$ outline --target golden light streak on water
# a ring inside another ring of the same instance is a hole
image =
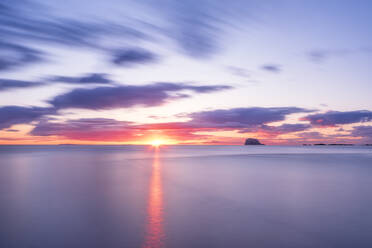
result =
[[[163,212],[163,192],[161,180],[161,165],[159,161],[159,147],[154,151],[155,153],[154,160],[152,166],[152,170],[150,186],[149,192],[148,207],[148,214],[147,221],[146,234],[144,243],[143,248],[159,248],[164,247],[164,242],[165,234],[163,225],[164,221]]]

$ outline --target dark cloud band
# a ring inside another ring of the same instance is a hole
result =
[[[38,120],[44,116],[49,115],[55,114],[55,110],[52,108],[30,107],[10,106],[6,106],[4,107],[0,107],[0,130],[2,129],[11,127],[12,125],[21,124],[27,124],[33,121]]]
[[[40,82],[35,82],[19,80],[7,79],[1,79],[0,77],[0,92],[3,91],[5,91],[13,89],[17,89],[34,87],[44,85],[44,83]]]
[[[348,124],[364,122],[372,121],[372,111],[364,110],[360,110],[356,111],[347,111],[343,112],[339,111],[330,111],[325,113],[309,115],[302,118],[301,120],[305,120],[310,122],[312,125],[319,126],[333,126],[341,124]]]
[[[48,102],[58,109],[73,108],[91,109],[98,110],[103,109],[126,108],[137,106],[158,106],[163,104],[170,100],[190,96],[181,92],[186,90],[198,93],[207,93],[229,89],[232,87],[224,85],[196,86],[180,83],[156,83],[152,84],[136,86],[130,85],[126,85],[111,87],[99,87],[91,89],[77,89],[62,95],[61,94]]]

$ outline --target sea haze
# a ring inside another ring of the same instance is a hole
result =
[[[294,247],[372,247],[372,147],[364,146],[338,147],[214,146],[163,146],[156,148],[145,146],[0,146],[0,247],[8,248],[39,247],[61,248],[104,247],[173,247],[177,248],[234,247]]]

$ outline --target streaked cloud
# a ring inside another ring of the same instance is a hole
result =
[[[191,123],[197,123],[201,126],[208,126],[216,128],[222,127],[237,128],[246,128],[251,126],[255,126],[285,120],[286,116],[291,114],[298,113],[304,113],[313,112],[313,110],[295,107],[275,107],[271,108],[257,107],[252,107],[250,108],[236,108],[224,110],[220,110],[204,111],[190,114],[189,117],[192,118]]]
[[[152,63],[158,60],[158,56],[151,52],[144,49],[137,48],[133,48],[131,49],[127,49],[117,50],[113,53],[113,57],[112,61],[115,65],[126,66],[133,66],[139,64],[143,64]]]
[[[213,138],[213,135],[199,134],[198,132],[204,131],[208,132],[236,130],[242,133],[247,132],[257,132],[272,137],[292,132],[302,131],[308,129],[310,125],[302,124],[284,124],[280,126],[272,126],[264,125],[274,122],[284,120],[288,115],[296,113],[309,112],[310,110],[292,107],[285,107],[281,108],[245,108],[222,110],[206,111],[193,113],[186,115],[192,119],[184,122],[179,122],[140,124],[135,123],[102,118],[70,120],[63,122],[40,121],[31,132],[32,135],[39,136],[59,136],[71,139],[84,140],[123,141],[130,141],[139,137],[139,134],[142,139],[152,135],[155,132],[165,137],[183,142],[191,139],[198,140]]]
[[[113,81],[108,78],[108,74],[100,73],[92,73],[90,74],[86,74],[79,77],[63,76],[56,76],[50,77],[49,76],[48,81],[72,84],[109,84],[113,82]]]
[[[69,120],[62,123],[58,123],[47,121],[41,121],[31,132],[32,135],[37,136],[58,136],[70,139],[81,140],[115,141],[128,140],[136,136],[136,135],[131,129],[129,123],[131,122],[119,121],[113,119],[101,118],[92,118],[88,119]]]
[[[3,106],[5,107],[0,107],[0,129],[3,129],[11,127],[12,125],[21,124],[27,124],[33,121],[38,120],[42,117],[49,115],[55,114],[55,110],[51,108],[31,107],[9,106]]]
[[[1,53],[0,62],[0,71],[18,69],[27,65],[30,65],[44,61],[44,53],[40,50],[13,43],[5,42],[0,40],[0,55]],[[0,37],[1,35],[1,27],[0,29]]]
[[[364,125],[365,126],[358,126],[354,127],[352,131],[351,130],[351,135],[353,136],[362,138],[363,141],[370,143],[372,143],[372,126],[368,126]]]
[[[359,110],[355,111],[344,111],[346,112],[338,111],[329,111],[325,113],[315,114],[306,116],[302,118],[300,119],[304,121],[309,121],[312,125],[319,126],[335,126],[341,124],[348,124],[364,122],[372,121],[372,111],[364,110]]]
[[[128,108],[136,106],[144,106],[146,107],[162,105],[171,100],[189,97],[190,95],[183,92],[184,91],[190,91],[196,93],[209,93],[224,90],[231,89],[231,87],[226,85],[200,85],[196,86],[182,83],[152,83],[154,84],[140,85],[124,85],[112,87],[99,87],[91,89],[85,89],[79,88],[58,96],[49,101],[55,108],[60,109],[70,108],[91,109],[96,110],[120,108]]]
[[[307,53],[308,58],[313,62],[318,63],[324,62],[330,58],[335,57],[339,57],[348,55],[359,51],[354,51],[350,49],[313,49],[313,50]]]
[[[43,61],[47,54],[50,56],[46,51],[42,50],[40,44],[69,47],[82,47],[96,50],[108,53],[113,47],[102,42],[96,42],[108,37],[119,37],[123,40],[144,40],[148,39],[148,35],[131,26],[105,21],[91,20],[91,21],[60,17],[52,14],[48,7],[34,1],[15,0],[2,2],[0,8],[0,53],[8,55],[0,57],[0,71],[3,70],[15,69],[19,67]],[[36,43],[38,48],[34,48]]]
[[[263,70],[270,72],[277,73],[281,72],[281,66],[276,64],[264,64],[266,65],[262,65],[261,68]]]
[[[17,89],[34,87],[44,85],[44,83],[40,82],[36,82],[20,80],[8,79],[0,78],[0,92],[3,91],[5,91],[13,89]]]
[[[0,16],[0,34],[3,40],[18,42],[27,40],[34,41],[40,41],[62,45],[96,47],[99,45],[96,41],[101,37],[110,35],[128,38],[136,38],[141,39],[147,36],[138,30],[124,25],[111,23],[103,21],[86,21],[59,17],[51,14],[47,6],[31,1],[14,0],[16,1],[6,1],[2,3],[2,13]]]
[[[264,125],[260,125],[256,127],[246,128],[239,131],[239,133],[258,133],[264,136],[270,136],[275,137],[280,135],[285,134],[304,131],[309,129],[313,127],[312,126],[308,124],[303,124],[299,123],[297,124],[284,124],[277,126]]]
[[[185,54],[197,58],[203,58],[210,57],[221,50],[220,42],[226,27],[235,28],[243,28],[242,24],[253,20],[257,10],[263,11],[265,4],[261,1],[244,1],[240,0],[234,1],[213,1],[187,0],[183,1],[161,0],[140,1],[151,9],[157,14],[163,17],[166,25],[159,24],[163,34],[175,41]],[[266,4],[272,2],[268,1]]]

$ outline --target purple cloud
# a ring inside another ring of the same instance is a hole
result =
[[[250,76],[250,74],[248,70],[247,69],[235,66],[228,66],[227,69],[230,73],[231,72],[233,75],[245,78],[249,78]]]
[[[0,71],[4,70],[15,69],[22,66],[39,62],[44,60],[45,53],[37,49],[28,46],[27,44],[43,43],[55,45],[82,47],[92,49],[99,51],[110,52],[113,48],[101,42],[96,41],[109,37],[134,40],[149,40],[148,36],[132,26],[126,26],[121,24],[95,20],[93,21],[81,20],[54,16],[48,6],[34,1],[2,1],[0,7],[0,35],[1,39],[0,46],[0,53],[2,56],[0,59]]]
[[[307,53],[309,58],[312,62],[319,63],[323,62],[329,58],[332,57],[337,57],[347,55],[352,53],[356,51],[354,51],[349,49],[315,49]]]
[[[9,106],[3,106],[5,107],[0,107],[0,130],[3,129],[11,127],[12,125],[19,124],[26,124],[39,119],[44,116],[47,115],[55,114],[55,110],[51,108],[31,107]]]
[[[43,83],[39,82],[35,82],[19,80],[9,79],[1,79],[0,77],[0,91],[4,91],[12,89],[23,88],[27,88],[39,86],[43,85]]]
[[[241,128],[256,127],[261,125],[278,121],[283,121],[287,115],[298,113],[305,113],[312,112],[312,110],[294,107],[275,107],[271,108],[255,107],[250,108],[238,108],[223,110],[216,110],[193,113],[188,116],[192,118],[192,121],[189,123],[197,124],[203,126],[218,127]]]
[[[141,32],[131,27],[106,22],[90,21],[79,21],[75,19],[64,18],[60,18],[50,14],[48,6],[30,1],[5,1],[2,5],[0,20],[0,35],[3,39],[10,40],[18,40],[22,41],[27,40],[40,41],[71,46],[84,46],[94,48],[98,47],[96,40],[101,37],[109,35],[130,38],[146,39],[148,37]],[[30,11],[34,12],[30,16]]]
[[[281,69],[279,65],[271,64],[268,64],[264,65],[260,68],[262,69],[266,71],[267,71],[275,73],[278,73],[282,70]]]
[[[207,58],[219,51],[221,47],[219,43],[220,39],[224,33],[226,27],[231,26],[241,28],[246,28],[247,26],[242,24],[252,20],[258,9],[262,11],[263,4],[262,1],[208,1],[192,0],[182,1],[160,0],[148,0],[142,2],[159,14],[163,15],[166,21],[165,24],[159,24],[159,28],[163,34],[175,41],[182,50],[188,55],[197,58]]]
[[[19,132],[19,130],[15,129],[7,129],[4,131],[9,132]]]
[[[194,133],[198,131],[239,130],[243,133],[249,129],[250,132],[258,132],[266,136],[274,137],[281,134],[306,130],[311,126],[307,124],[284,124],[277,127],[264,125],[267,123],[284,120],[287,115],[302,112],[309,112],[310,110],[292,107],[286,107],[282,108],[244,108],[224,110],[204,111],[186,115],[193,119],[185,122],[159,123],[151,124],[138,124],[110,119],[97,118],[95,119],[82,119],[59,122],[42,121],[37,124],[30,134],[37,136],[57,136],[79,140],[99,140],[106,141],[138,139],[138,134],[146,135],[151,134],[153,129],[169,137],[173,137],[177,139],[185,139],[189,138],[196,139],[202,139],[207,136]]]
[[[58,76],[51,77],[48,81],[65,83],[72,84],[109,84],[113,82],[108,78],[108,74],[100,73],[93,73],[89,74],[83,75],[79,77]]]
[[[298,123],[300,124],[283,124],[279,126],[272,126],[264,125],[260,127],[261,131],[264,132],[276,134],[283,134],[297,132],[303,131],[311,128],[311,125],[307,124],[302,124]]]
[[[356,126],[358,127],[354,127],[351,133],[351,135],[352,135],[356,137],[361,137],[364,141],[368,142],[372,142],[372,126]]]
[[[87,119],[70,120],[60,123],[56,123],[48,121],[43,121],[39,122],[36,126],[30,133],[31,135],[38,136],[59,136],[71,139],[80,140],[98,140],[102,141],[115,139],[116,140],[125,140],[129,138],[134,136],[135,134],[131,132],[131,122],[119,121],[113,119],[101,118],[85,118]]]
[[[8,70],[12,69],[16,69],[23,66],[40,62],[44,60],[44,54],[38,50],[13,43],[4,42],[0,41],[0,53],[2,54],[0,58],[0,71]],[[1,34],[1,29],[0,30],[0,36]],[[1,24],[0,27],[1,28]]]
[[[136,65],[139,64],[145,64],[154,62],[158,59],[156,55],[146,50],[137,48],[133,49],[134,48],[130,49],[118,50],[114,52],[112,62],[117,65],[130,66]]]
[[[259,125],[251,127],[246,128],[239,130],[239,133],[258,133],[262,136],[271,137],[275,137],[279,135],[297,132],[303,131],[311,128],[311,125],[307,124],[283,124],[279,126],[273,126],[262,124],[264,125]]]
[[[279,126],[264,126],[263,129],[264,130],[281,133],[281,134],[285,133],[289,133],[303,131],[311,128],[311,125],[305,124],[283,124]]]
[[[229,89],[232,87],[224,85],[196,86],[180,83],[154,83],[152,84],[135,86],[133,85],[125,85],[113,87],[99,87],[91,89],[76,89],[65,94],[59,95],[48,102],[58,109],[67,108],[72,108],[93,109],[97,110],[102,109],[127,108],[137,106],[158,106],[164,104],[169,100],[187,97],[190,96],[181,92],[186,90],[198,93],[207,93]]]
[[[298,134],[297,136],[301,138],[308,139],[324,139],[326,138],[323,134],[319,132],[314,131],[312,132],[303,132]]]
[[[372,111],[364,110],[359,110],[355,111],[347,111],[343,112],[339,111],[329,111],[325,113],[321,114],[315,114],[306,116],[300,119],[303,120],[310,121],[310,123],[316,126],[335,126],[341,124],[350,124],[355,123],[372,121]]]

